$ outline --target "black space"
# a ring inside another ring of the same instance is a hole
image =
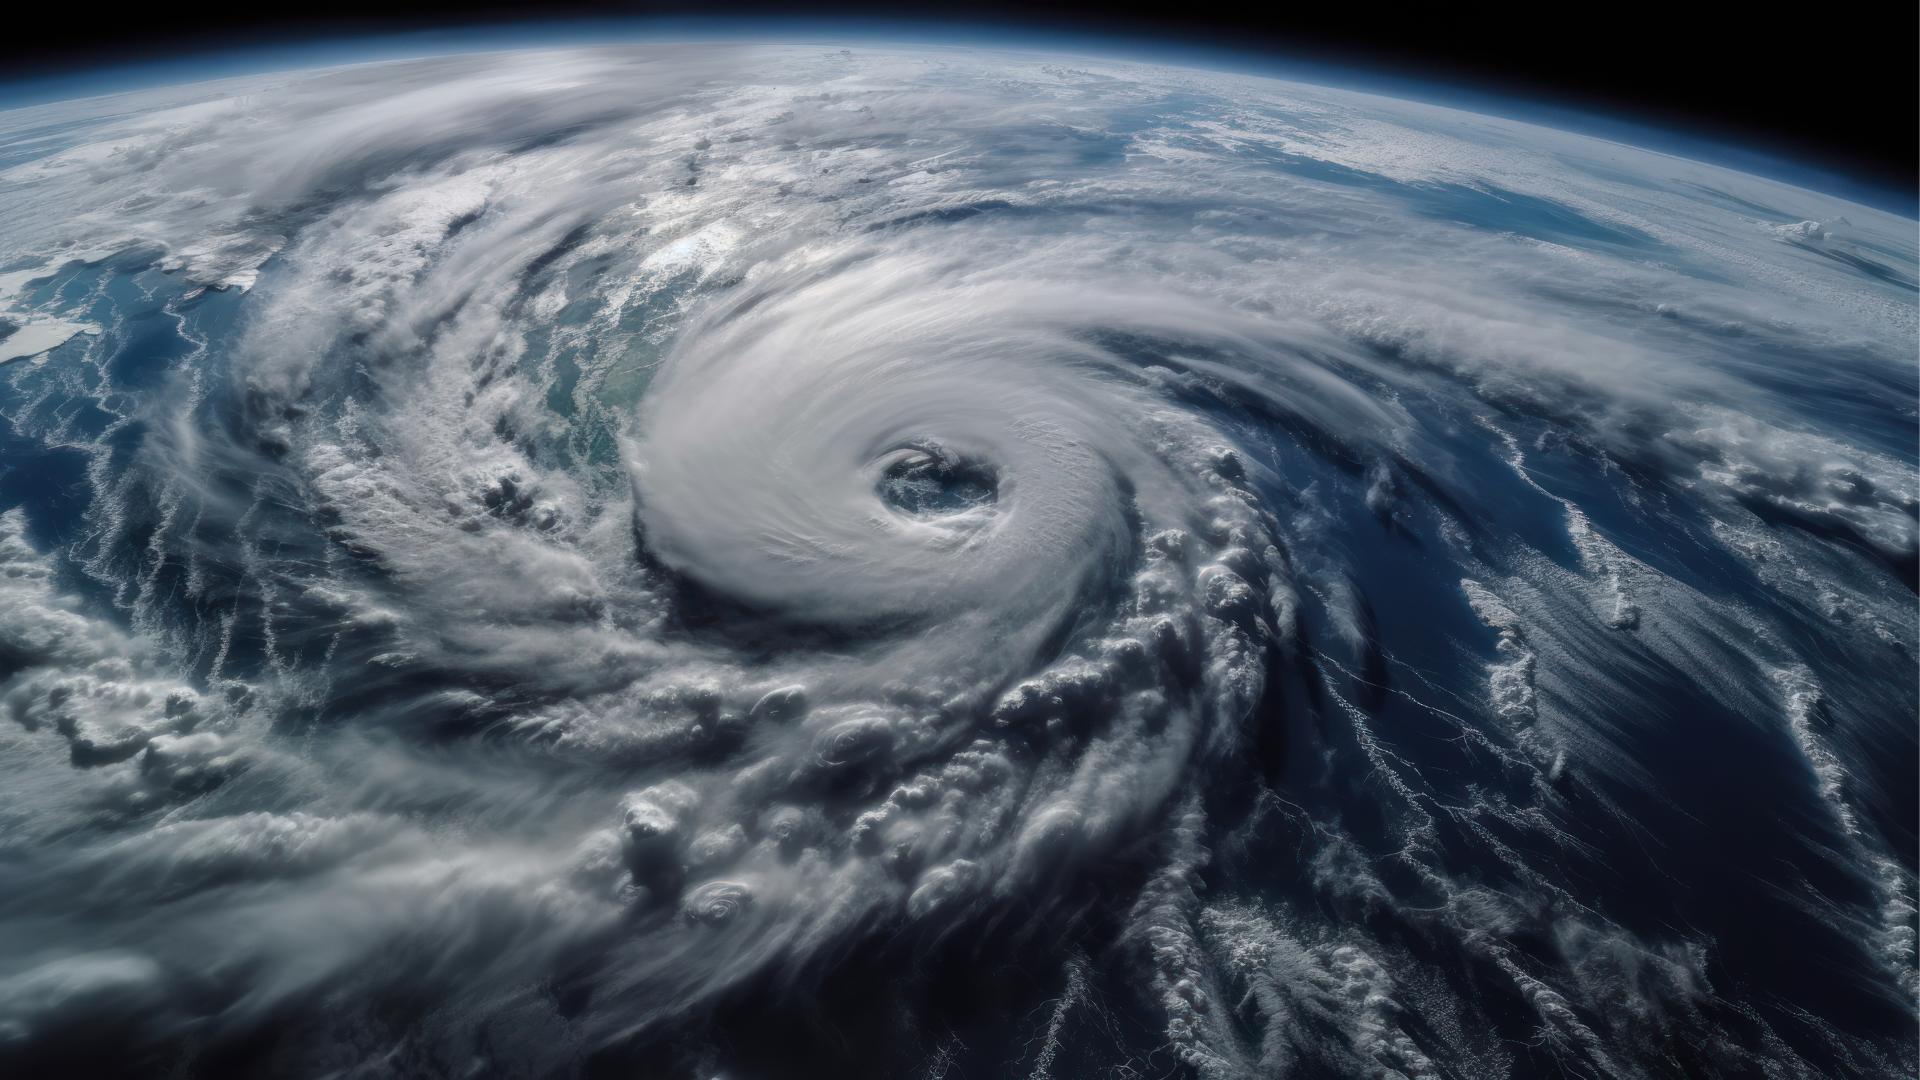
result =
[[[1326,66],[1356,66],[1385,79],[1442,83],[1469,96],[1518,96],[1537,106],[1588,113],[1759,153],[1911,198],[1920,172],[1920,7],[1911,2],[1780,7],[1655,3],[1638,0],[1591,5],[1439,4],[1396,6],[1341,0],[1252,6],[1197,0],[1139,3],[813,4],[679,0],[542,4],[432,0],[338,0],[305,8],[149,5],[98,18],[63,20],[0,40],[0,84],[247,46],[539,20],[647,16],[743,18],[820,16],[934,23],[917,36],[935,36],[941,23],[1139,38],[1146,42],[1239,50]]]

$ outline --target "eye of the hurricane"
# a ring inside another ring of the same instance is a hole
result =
[[[997,471],[985,462],[959,454],[935,442],[921,442],[894,449],[882,457],[880,477],[875,489],[881,500],[896,512],[915,517],[933,517],[959,514],[993,505],[1000,495]]]

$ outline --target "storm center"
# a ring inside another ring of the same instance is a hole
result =
[[[999,496],[998,472],[986,462],[963,455],[932,441],[923,441],[896,448],[885,455],[876,491],[881,500],[896,512],[915,517],[932,517],[958,514],[993,504]]]

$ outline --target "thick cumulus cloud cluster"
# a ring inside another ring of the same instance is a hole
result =
[[[1186,70],[965,51],[714,45],[460,56],[235,80],[0,113],[0,773],[0,1062],[136,1074],[1090,1075],[1532,1076],[1895,1075],[1914,1066],[1915,251],[1912,222],[1745,175],[1545,129],[1339,91]]]

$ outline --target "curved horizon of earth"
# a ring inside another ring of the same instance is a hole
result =
[[[1920,258],[1912,219],[1730,169],[1517,121],[1304,83],[1063,53],[736,41],[508,50],[251,75],[0,112],[0,847],[0,1070],[12,1075],[1589,1077],[1898,1076],[1915,1072],[1916,689]]]

